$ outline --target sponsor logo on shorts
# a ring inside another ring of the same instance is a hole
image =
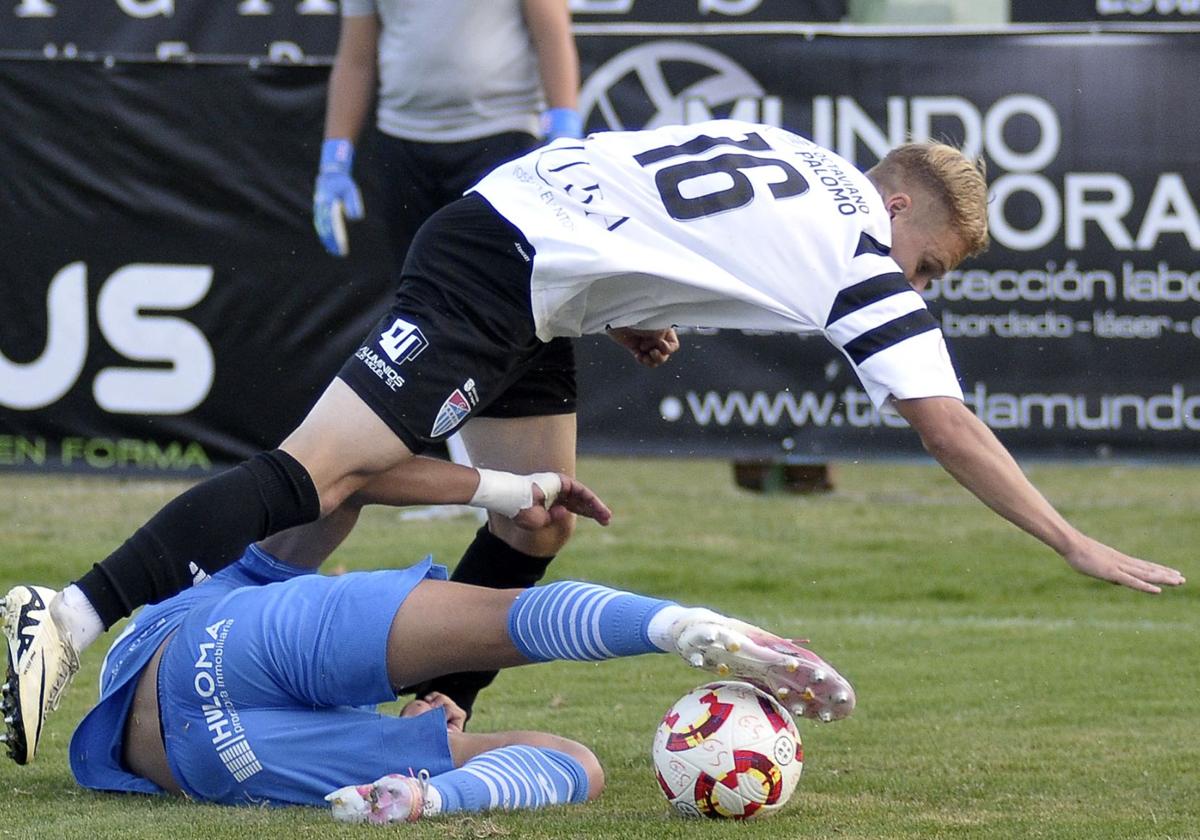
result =
[[[437,437],[446,433],[458,426],[470,413],[474,404],[478,402],[478,398],[473,379],[467,381],[462,388],[456,389],[443,403],[436,417],[431,433],[431,437]],[[464,394],[464,390],[471,396],[470,400]]]
[[[400,364],[413,359],[429,346],[429,342],[417,326],[403,319],[397,318],[389,329],[380,334],[380,346],[384,353],[390,358],[393,363]]]
[[[390,390],[395,391],[404,385],[405,381],[396,370],[377,354],[374,350],[367,346],[362,346],[354,356],[363,361],[370,370],[388,386]]]
[[[234,623],[234,619],[223,619],[208,626],[205,631],[211,641],[201,641],[197,647],[197,658],[194,665],[193,688],[200,702],[200,707],[211,742],[221,762],[238,783],[242,783],[263,769],[248,740],[238,710],[231,700],[225,683],[224,650],[227,637]]]

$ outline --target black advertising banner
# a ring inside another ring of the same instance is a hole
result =
[[[299,63],[312,57],[333,56],[337,45],[339,8],[336,0],[246,0],[219,2],[202,0],[13,0],[0,7],[0,52],[25,53],[51,58],[74,58],[92,55],[152,58],[158,60],[190,60],[195,57],[254,56],[274,61]]]
[[[299,420],[388,300],[390,282],[382,238],[370,224],[355,230],[351,259],[342,262],[324,254],[311,227],[310,195],[321,131],[326,69],[221,67],[123,63],[112,68],[81,62],[0,62],[0,124],[22,128],[4,133],[0,147],[0,394],[0,465],[46,468],[185,472],[235,460],[278,442]],[[378,207],[379,199],[364,182],[366,207]]]
[[[1200,0],[1010,0],[1012,22],[1137,21],[1142,22],[1170,22],[1187,21],[1200,22]]]
[[[310,228],[310,195],[321,130],[327,66],[61,60],[0,60],[0,125],[22,127],[0,137],[0,468],[124,470],[145,473],[198,472],[277,443],[298,421],[390,297],[390,283],[367,142],[356,165],[369,217],[353,229],[350,259],[327,257]],[[590,34],[579,37],[584,74],[581,102],[590,129],[632,128],[726,116],[775,123],[808,135],[866,167],[907,136],[949,137],[986,156],[992,184],[992,249],[934,285],[927,299],[945,332],[970,405],[1021,455],[1195,458],[1200,417],[1200,215],[1196,210],[1200,117],[1187,107],[1200,35],[1120,34],[884,37],[795,36],[784,28],[748,26],[733,34],[671,36],[655,25],[644,34]],[[678,358],[656,372],[641,369],[603,337],[580,345],[580,444],[582,452],[813,459],[918,453],[915,435],[873,409],[843,359],[823,339],[689,330]]]
[[[986,157],[989,168],[992,245],[987,253],[935,283],[926,299],[945,332],[969,404],[1012,448],[1024,454],[1195,457],[1200,434],[1200,218],[1196,204],[1200,173],[1200,114],[1178,103],[1189,101],[1200,45],[1197,35],[1109,34],[876,38],[758,36],[589,38],[582,106],[590,129],[637,127],[727,115],[778,124],[814,138],[865,168],[908,136],[949,138]],[[685,335],[683,351],[662,371],[632,371],[611,348],[582,374],[581,437],[609,451],[721,452],[748,457],[820,458],[919,451],[915,436],[872,408],[841,356],[822,340],[726,333]]]

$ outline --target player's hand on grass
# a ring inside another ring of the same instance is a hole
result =
[[[631,352],[639,364],[652,368],[656,368],[664,363],[681,347],[676,331],[672,328],[660,330],[645,330],[626,327],[608,328],[607,335],[614,341]]]
[[[611,521],[612,513],[605,503],[589,488],[577,479],[561,473],[543,473],[534,477],[533,489],[533,505],[521,510],[512,518],[520,527],[535,530],[566,519],[572,514],[583,516],[594,520],[604,527]],[[555,475],[559,486],[553,487]]]
[[[1067,552],[1063,557],[1071,567],[1081,573],[1140,591],[1155,594],[1161,592],[1161,586],[1178,586],[1185,582],[1184,576],[1175,569],[1129,556],[1100,542],[1085,536],[1077,547]]]
[[[442,708],[445,713],[448,732],[463,732],[467,716],[466,712],[452,699],[446,695],[439,692],[431,692],[421,697],[415,698],[407,703],[400,713],[400,717],[414,717],[436,708]]]
[[[313,201],[313,223],[322,244],[329,253],[342,258],[348,254],[348,240],[344,219],[358,220],[363,218],[364,210],[360,192],[351,175],[354,152],[352,143],[345,139],[327,139],[323,143],[319,173],[316,180]]]

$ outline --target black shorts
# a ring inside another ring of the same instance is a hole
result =
[[[418,452],[454,433],[470,416],[523,417],[574,413],[576,396],[573,345],[563,337],[545,344],[536,337],[530,301],[530,279],[534,250],[522,233],[476,194],[471,194],[436,212],[419,230],[407,257],[393,306],[337,374],[393,431],[411,451]]]

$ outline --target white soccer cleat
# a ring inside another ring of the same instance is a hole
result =
[[[401,822],[415,822],[423,816],[426,800],[425,789],[427,782],[427,773],[420,778],[395,774],[389,774],[369,784],[346,786],[326,795],[325,799],[331,803],[333,819],[340,822],[382,824]]]
[[[52,618],[49,607],[57,592],[45,587],[19,585],[10,590],[0,604],[0,615],[7,644],[7,668],[0,706],[3,712],[8,755],[19,764],[24,765],[33,761],[42,733],[46,715],[57,708],[64,692],[79,667],[78,657],[66,634]]]
[[[671,629],[671,635],[678,653],[692,666],[710,671],[723,678],[743,680],[756,685],[776,698],[795,715],[827,722],[847,717],[855,708],[856,698],[852,685],[819,656],[794,642],[782,638],[747,623],[704,611],[705,614],[681,617]]]

